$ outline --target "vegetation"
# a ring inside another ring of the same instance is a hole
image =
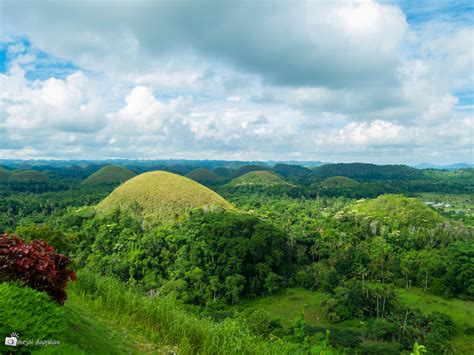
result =
[[[244,186],[252,186],[271,187],[281,185],[291,185],[282,178],[282,177],[274,173],[267,171],[253,171],[240,176],[232,180],[229,184],[229,186],[235,186],[233,187]]]
[[[230,180],[231,168],[219,169],[225,162],[116,162],[142,173],[113,190],[116,184],[82,184],[83,179],[98,169],[99,164],[39,165],[32,163],[30,167],[49,177],[48,181],[0,181],[0,232],[14,233],[20,237],[3,236],[0,251],[3,284],[35,292],[60,310],[51,319],[61,325],[63,331],[53,336],[62,342],[60,346],[31,349],[40,353],[156,353],[174,351],[181,353],[256,353],[325,354],[348,353],[376,354],[473,352],[472,302],[474,298],[474,249],[470,190],[474,185],[471,170],[445,171],[416,170],[403,166],[367,166],[359,164],[333,164],[324,169],[310,169],[296,165],[276,164],[273,169],[236,162],[232,167],[256,170]],[[193,171],[225,176],[207,184],[213,191],[188,178],[163,171],[150,171],[157,167],[185,175]],[[68,298],[64,303],[65,281],[74,276],[67,271],[70,266],[78,270],[78,282],[67,285]],[[18,164],[6,166],[11,170],[20,168]],[[16,329],[1,329],[8,335]]]
[[[114,190],[110,195],[97,205],[97,211],[101,213],[105,213],[113,211],[117,209],[131,213],[152,223],[172,220],[184,215],[189,210],[200,207],[209,209],[216,206],[224,208],[231,208],[231,205],[220,196],[211,190],[187,178],[167,172],[159,171],[142,174],[126,182]]]
[[[48,181],[48,177],[46,176],[42,173],[38,171],[32,170],[25,170],[21,171],[15,171],[10,174],[9,181],[28,181],[43,182]]]
[[[233,176],[235,178],[241,176],[250,172],[259,171],[264,171],[269,170],[267,167],[259,165],[251,164],[247,165],[245,165],[240,167],[236,170],[234,171]]]
[[[207,169],[203,168],[199,168],[194,170],[190,173],[185,176],[192,180],[193,180],[202,184],[212,183],[220,181],[220,177],[213,172]]]
[[[122,183],[134,177],[136,174],[125,167],[113,165],[109,165],[102,168],[91,175],[81,183],[86,184],[113,184]]]

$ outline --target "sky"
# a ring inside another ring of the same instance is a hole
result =
[[[305,160],[414,164],[424,162],[437,164],[474,163],[474,5],[469,1],[209,1],[142,1],[0,0],[0,158],[25,159],[106,159],[115,158],[148,159]]]

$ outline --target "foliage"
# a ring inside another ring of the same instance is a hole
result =
[[[57,340],[62,334],[64,327],[64,323],[62,319],[63,310],[44,293],[12,283],[2,282],[0,285],[0,336],[2,336],[2,342],[0,346],[0,351],[6,352],[13,349],[2,344],[5,336],[10,336],[10,333],[15,332],[19,334],[19,340],[33,343],[23,346],[31,350],[38,348],[35,345],[36,340]]]
[[[317,167],[313,169],[313,174],[317,177],[321,179],[333,176],[343,176],[354,179],[367,180],[402,180],[419,179],[423,178],[423,174],[420,170],[403,165],[380,165],[361,163],[350,163],[348,164],[340,163],[338,164],[328,164]]]
[[[192,213],[188,219],[179,225],[155,228],[140,236],[142,232],[139,224],[125,215],[118,214],[92,220],[84,226],[84,233],[96,236],[94,240],[85,241],[81,259],[83,263],[108,274],[113,274],[126,281],[141,284],[148,288],[161,288],[161,292],[174,294],[185,302],[202,304],[220,302],[236,303],[240,297],[249,297],[272,292],[284,284],[285,276],[292,270],[284,232],[252,216],[229,211],[206,212],[198,210]]]
[[[66,268],[71,260],[62,254],[58,254],[54,252],[54,248],[42,241],[36,241],[26,244],[18,237],[9,235],[0,235],[0,279],[2,282],[7,281],[16,281],[38,290],[47,292],[51,297],[60,303],[64,303],[66,296],[65,288],[69,279],[76,281],[76,276],[74,272]]]

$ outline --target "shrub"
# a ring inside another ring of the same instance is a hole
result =
[[[63,309],[55,303],[44,293],[12,283],[0,283],[0,334],[3,343],[3,338],[10,335],[10,333],[15,332],[19,334],[19,339],[24,341],[31,340],[34,342],[38,339],[41,340],[58,340],[61,336],[61,332],[64,327],[62,315]],[[0,345],[0,352],[7,351],[7,346]],[[30,350],[34,344],[27,346]]]
[[[15,236],[5,234],[0,236],[0,281],[15,281],[40,291],[44,291],[61,304],[63,304],[66,298],[65,287],[69,279],[75,280],[76,276],[74,272],[67,269],[70,259],[64,255],[55,253],[53,247],[42,241],[33,241],[28,244],[24,243],[21,239]]]

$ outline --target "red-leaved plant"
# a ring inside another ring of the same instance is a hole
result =
[[[71,260],[63,254],[55,253],[54,248],[41,240],[35,240],[27,244],[17,236],[5,234],[0,234],[0,282],[9,281],[15,281],[37,290],[44,291],[61,304],[63,304],[67,297],[65,288],[69,279],[76,281],[76,274],[71,270],[66,269]]]

